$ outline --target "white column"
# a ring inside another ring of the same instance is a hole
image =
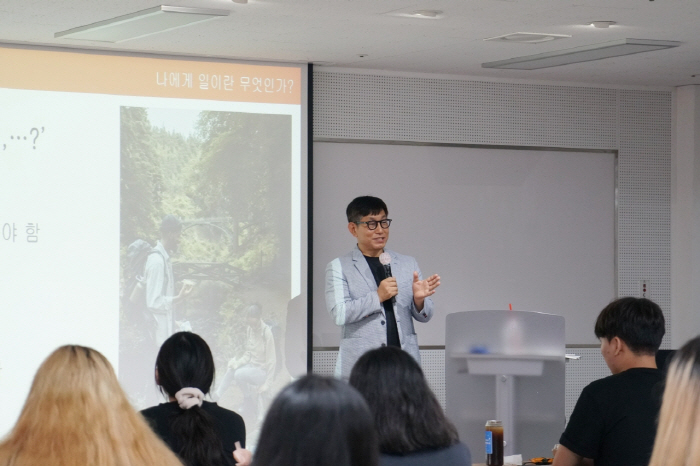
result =
[[[700,334],[700,85],[676,87],[674,102],[674,127],[672,149],[671,178],[671,346],[675,349],[691,338]]]

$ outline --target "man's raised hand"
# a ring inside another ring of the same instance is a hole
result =
[[[439,275],[435,274],[423,280],[419,279],[418,271],[414,271],[413,282],[413,291],[414,301],[423,300],[428,297],[434,294],[436,289],[440,284],[440,279]]]

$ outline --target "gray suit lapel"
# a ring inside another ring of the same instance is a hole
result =
[[[360,275],[361,275],[369,289],[373,290],[377,290],[377,285],[371,270],[364,256],[357,246],[353,251],[353,255],[352,256],[354,264]]]
[[[392,275],[395,277],[401,277],[403,272],[401,260],[400,260],[398,255],[393,251],[385,248],[385,252],[389,253],[391,257],[391,263]]]

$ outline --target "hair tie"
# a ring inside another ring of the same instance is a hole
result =
[[[204,394],[200,389],[191,387],[185,387],[178,391],[175,395],[177,401],[180,408],[185,410],[190,408],[194,406],[202,406],[203,402]]]

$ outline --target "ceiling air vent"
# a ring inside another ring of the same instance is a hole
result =
[[[570,38],[570,35],[536,33],[518,32],[485,39],[483,41],[494,41],[514,43],[519,43],[534,44],[552,41],[557,39]]]

